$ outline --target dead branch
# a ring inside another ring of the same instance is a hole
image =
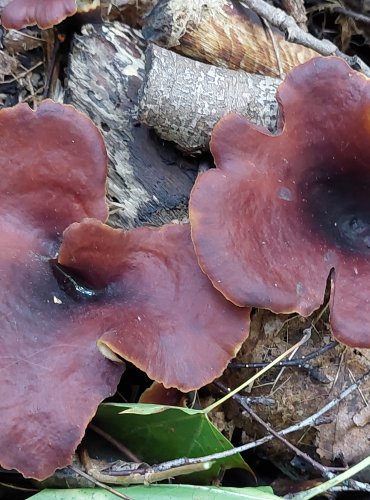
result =
[[[119,460],[106,466],[106,463],[102,468],[102,461],[90,458],[86,450],[82,450],[81,459],[88,474],[95,481],[102,483],[106,483],[118,486],[126,486],[134,484],[148,484],[165,480],[182,475],[187,475],[196,472],[202,472],[210,469],[214,462],[201,462],[189,465],[185,464],[168,468],[163,468],[161,464],[151,466],[143,462],[138,463],[126,462]]]
[[[348,64],[356,69],[360,68],[365,75],[370,76],[370,69],[361,59],[356,56],[352,57],[348,56],[340,51],[337,46],[328,40],[319,40],[310,34],[300,29],[294,19],[282,10],[274,7],[262,0],[241,0],[244,5],[282,31],[288,41],[305,46],[314,50],[320,54],[326,56],[335,55],[346,60]]]
[[[219,119],[225,114],[232,111],[245,115],[255,123],[272,130],[276,128],[277,106],[275,95],[279,80],[267,77],[215,67],[183,57],[171,51],[152,45],[146,51],[146,72],[139,100],[139,118],[142,123],[154,128],[158,135],[164,139],[175,142],[181,149],[189,153],[207,149],[212,129]]]
[[[109,166],[107,186],[111,210],[110,223],[127,228],[144,224],[160,225],[175,219],[182,219],[187,216],[187,207],[188,197],[197,171],[197,161],[183,158],[172,145],[164,144],[151,131],[137,123],[138,90],[141,84],[144,71],[144,44],[137,31],[118,23],[110,23],[106,25],[91,25],[84,27],[82,36],[76,36],[72,50],[68,75],[68,90],[69,102],[90,116],[103,133],[109,156]]]
[[[314,50],[296,44],[292,44],[286,41],[282,32],[274,28],[272,29],[273,41],[269,32],[259,16],[232,0],[202,0],[195,2],[184,2],[180,0],[160,0],[145,20],[143,34],[146,39],[166,48],[170,48],[183,55],[218,66],[234,69],[242,69],[248,72],[280,77],[278,64],[279,58],[284,72],[318,55]]]
[[[365,24],[370,25],[370,17],[361,13],[354,11],[351,9],[347,9],[343,7],[335,7],[331,9],[330,9],[332,13],[342,15],[348,17]]]

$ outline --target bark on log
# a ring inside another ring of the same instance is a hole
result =
[[[173,145],[162,143],[155,134],[137,122],[137,104],[138,92],[144,72],[144,43],[136,31],[117,22],[106,25],[84,27],[82,36],[75,36],[69,67],[69,102],[90,116],[102,132],[105,138],[109,159],[109,169],[107,186],[109,199],[120,204],[115,207],[117,211],[110,219],[113,225],[125,227],[147,224],[160,225],[173,219],[183,218],[187,213],[188,198],[197,170],[197,163],[193,160],[183,158]]]
[[[184,2],[180,0],[160,0],[145,20],[143,34],[146,39],[166,48],[171,48],[177,52],[204,62],[232,69],[242,69],[248,72],[277,77],[281,76],[280,67],[285,72],[302,63],[318,55],[318,53],[303,46],[287,42],[281,32],[275,28],[270,28],[255,14],[250,10],[243,7],[234,0],[200,0],[196,2]]]
[[[154,45],[150,45],[146,52],[146,72],[139,100],[139,121],[154,128],[158,135],[164,139],[175,142],[179,148],[188,153],[193,153],[203,150],[207,150],[212,129],[219,119],[229,112],[234,111],[247,116],[250,120],[273,131],[276,125],[278,107],[275,98],[276,90],[280,80],[217,67],[195,61]]]

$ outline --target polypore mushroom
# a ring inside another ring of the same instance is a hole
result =
[[[102,356],[97,346],[115,360],[120,356],[133,362],[155,380],[187,390],[199,387],[219,376],[248,333],[249,310],[236,307],[215,290],[197,265],[188,226],[171,226],[160,229],[143,228],[128,232],[112,229],[102,223],[106,218],[105,187],[107,158],[102,137],[91,121],[71,107],[44,101],[35,113],[25,104],[0,111],[0,168],[2,180],[0,187],[0,222],[2,241],[0,248],[0,397],[2,408],[0,415],[0,463],[4,468],[17,470],[29,477],[44,479],[60,467],[67,465],[100,401],[114,392],[124,367]],[[64,239],[58,260],[56,256],[64,230]]]
[[[154,380],[162,383],[166,388],[175,387],[185,392],[197,389],[220,376],[230,359],[236,354],[249,332],[249,309],[239,308],[229,302],[216,290],[199,268],[191,242],[189,225],[166,225],[159,228],[142,227],[127,231],[112,228],[95,220],[86,220],[80,223],[72,224],[65,232],[58,263],[99,293],[94,302],[94,314],[105,323],[105,331],[99,339],[98,344],[103,353],[116,359],[117,355],[131,362]]]
[[[326,282],[331,272],[332,287],[330,320],[334,335],[340,341],[351,346],[370,347],[370,119],[370,83],[363,75],[354,71],[343,61],[334,57],[315,59],[292,70],[278,90],[278,99],[282,118],[278,132],[273,135],[261,127],[252,125],[246,118],[232,114],[223,118],[213,130],[211,148],[217,168],[202,174],[191,193],[190,214],[193,241],[200,265],[217,289],[238,306],[252,305],[281,313],[298,312],[306,317],[323,303]]]
[[[35,24],[44,29],[50,28],[78,12],[87,12],[94,9],[100,4],[100,0],[10,0],[5,6],[1,15],[1,24],[6,28],[20,29]]]

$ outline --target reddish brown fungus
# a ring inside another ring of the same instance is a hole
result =
[[[332,269],[331,324],[335,338],[349,346],[370,347],[370,83],[363,75],[350,69],[346,63],[336,58],[318,58],[294,69],[279,88],[278,95],[282,119],[276,136],[237,115],[226,116],[216,126],[212,135],[211,148],[217,167],[201,176],[193,189],[190,204],[190,216],[193,240],[201,267],[215,285],[229,300],[241,306],[250,305],[266,308],[278,313],[295,311],[308,316],[322,303],[327,279]]]
[[[161,384],[157,382],[153,382],[153,384],[143,392],[139,400],[139,403],[153,404],[162,405],[173,406],[186,407],[186,395],[177,389],[173,388],[166,388]]]
[[[96,348],[96,342],[104,327],[97,319],[83,315],[83,303],[77,303],[61,290],[51,270],[50,260],[55,256],[63,230],[72,222],[91,215],[105,221],[107,211],[105,200],[106,154],[102,137],[91,121],[71,107],[45,101],[35,113],[25,103],[0,111],[0,220],[1,234],[0,257],[0,378],[0,464],[7,469],[16,469],[26,476],[42,479],[68,463],[100,401],[114,392],[123,368],[103,358]]]
[[[99,291],[93,304],[93,313],[105,326],[105,331],[99,339],[99,346],[105,354],[113,353],[129,361],[147,373],[149,377],[169,387],[175,387],[185,392],[201,387],[220,376],[230,359],[236,354],[249,331],[249,309],[239,308],[227,301],[211,284],[201,271],[197,263],[190,237],[190,227],[186,225],[167,225],[160,228],[139,228],[129,231],[113,229],[95,220],[87,220],[70,226],[65,232],[58,262],[92,288]]]
[[[88,12],[96,8],[101,3],[97,0],[10,0],[5,6],[1,15],[1,24],[6,28],[20,29],[27,26],[36,25],[43,29],[50,28],[78,12]]]
[[[108,214],[105,200],[106,154],[102,138],[93,123],[71,107],[44,101],[35,113],[25,104],[0,111],[0,168],[2,179],[0,190],[0,221],[2,240],[0,247],[0,319],[1,323],[0,344],[0,399],[2,407],[0,414],[0,464],[7,469],[15,468],[26,476],[42,479],[50,475],[57,468],[67,465],[100,401],[114,392],[124,368],[101,355],[98,348],[115,359],[119,356],[131,361],[167,387],[177,387],[185,391],[197,388],[219,376],[248,334],[249,310],[239,308],[224,299],[198,267],[190,237],[190,226],[166,226],[160,229],[141,228],[128,232],[112,229],[102,223]],[[64,238],[58,261],[56,257],[63,230]]]

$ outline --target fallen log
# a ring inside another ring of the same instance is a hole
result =
[[[144,51],[145,45],[138,32],[119,23],[111,23],[107,25],[85,26],[81,36],[76,36],[73,44],[68,75],[68,101],[90,116],[103,133],[109,157],[109,168],[107,185],[108,197],[111,203],[111,223],[116,226],[129,227],[146,224],[160,225],[169,221],[186,217],[188,197],[197,171],[197,160],[183,158],[173,145],[164,143],[151,131],[137,122],[137,106],[138,92],[144,73]]]
[[[256,73],[271,76],[280,77],[295,66],[317,56],[317,52],[300,45],[287,42],[282,32],[275,28],[271,27],[252,11],[242,6],[237,2],[232,0],[202,0],[198,2],[184,2],[180,0],[160,0],[144,21],[143,33],[146,40],[166,48],[170,48],[179,53],[200,61],[232,69],[241,69],[251,73]]]
[[[277,114],[278,109],[275,94],[280,80],[273,78],[225,69],[198,62],[152,44],[146,51],[146,71],[139,101],[139,121],[153,128],[160,137],[166,140],[175,142],[181,150],[187,153],[193,153],[208,149],[210,135],[214,126],[222,116],[232,111],[245,115],[255,123],[263,126],[272,131],[276,128]]]

